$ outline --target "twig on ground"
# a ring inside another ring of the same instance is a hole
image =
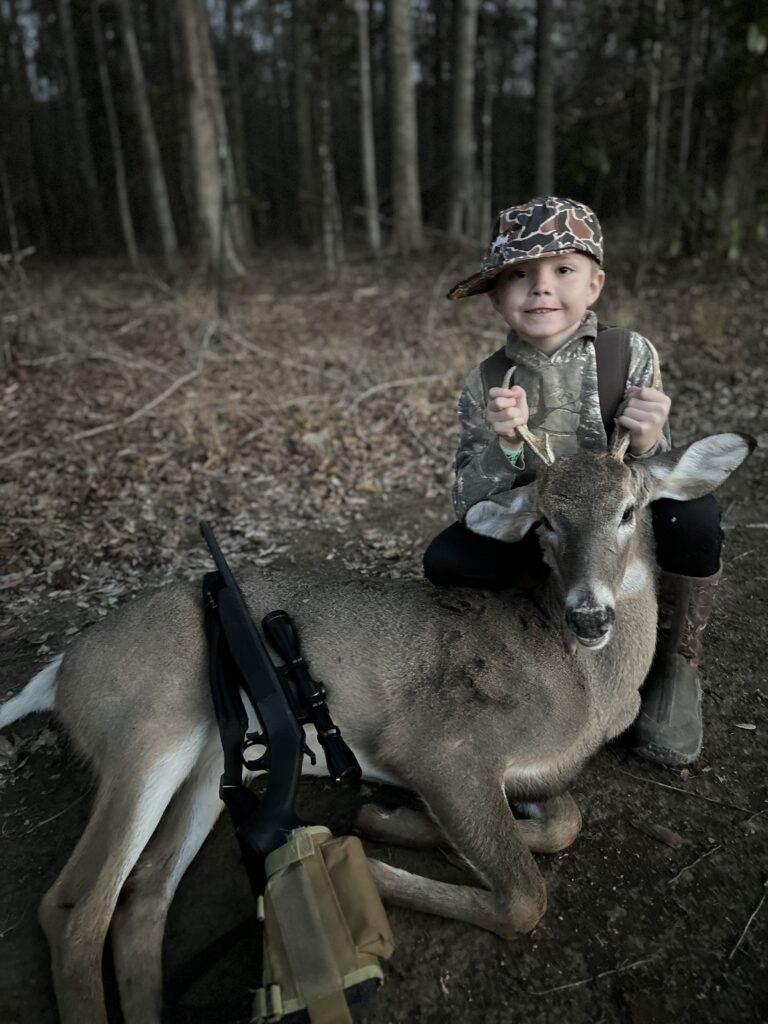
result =
[[[718,844],[707,851],[692,862],[682,868],[669,880],[669,884],[673,884],[686,872],[691,870],[704,860],[722,848],[722,844]]]
[[[447,454],[447,451],[442,451],[430,442],[426,440],[412,423],[410,408],[406,405],[400,410],[400,417],[405,423],[408,429],[418,443],[427,453],[437,457],[446,456],[450,458]]]
[[[84,799],[85,794],[82,794],[70,804],[62,810],[51,816],[33,825],[24,831],[13,833],[2,833],[2,838],[7,839],[13,839],[25,837],[60,817],[68,812]]]
[[[432,290],[425,323],[424,337],[425,341],[431,338],[440,312],[446,304],[444,300],[446,289],[446,281],[453,275],[461,260],[461,256],[457,253],[447,261],[437,277]]]
[[[177,390],[202,373],[200,369],[196,369],[178,378],[162,392],[139,409],[124,419],[76,433],[68,439],[72,441],[80,440],[128,425],[138,420],[166,399]]]
[[[198,371],[201,371],[203,367],[204,357],[210,346],[211,341],[215,339],[221,328],[221,322],[218,318],[214,318],[207,324],[198,353],[197,364]]]
[[[741,811],[747,814],[753,814],[752,808],[746,807],[732,803],[718,800],[690,790],[685,789],[655,780],[636,775],[616,765],[616,769],[622,774],[639,781],[651,784],[680,793],[684,795],[702,800],[715,805],[730,809]]]
[[[754,549],[750,549],[737,555],[730,560],[732,564],[754,553]]]
[[[5,939],[5,937],[17,928],[21,923],[24,920],[29,904],[26,904],[24,910],[21,915],[14,923],[9,925],[4,923],[0,932],[0,940]]]
[[[231,340],[257,355],[264,358],[277,362],[283,366],[290,367],[308,373],[315,373],[330,379],[337,385],[345,383],[345,376],[339,371],[329,371],[309,363],[291,359],[285,356],[284,351],[272,352],[245,338],[229,324],[222,325],[222,335],[228,336]]]
[[[755,909],[750,916],[737,942],[729,954],[728,959],[730,961],[738,950],[746,936],[748,931],[757,915],[768,897],[768,891],[763,893],[763,894]],[[763,883],[763,889],[768,890],[768,880]]]
[[[201,373],[201,369],[196,369],[179,377],[162,392],[136,411],[123,419],[78,432],[60,440],[64,444],[74,442],[99,435],[131,424],[141,418],[165,400],[178,389],[182,387]],[[40,450],[40,446],[36,446],[17,451],[6,458],[0,460],[0,465],[6,465],[28,455],[33,454]]]
[[[590,977],[556,986],[543,990],[535,990],[530,992],[531,995],[540,996],[578,987],[592,983],[603,978],[628,971],[637,967],[651,962],[657,958],[657,955],[650,957],[627,964],[621,965],[618,967],[610,970],[604,971]]]
[[[351,404],[353,408],[372,395],[391,388],[406,387],[417,384],[434,382],[442,380],[446,377],[445,373],[422,376],[396,379],[380,383],[370,387],[358,395],[356,397]]]

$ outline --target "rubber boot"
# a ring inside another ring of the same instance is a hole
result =
[[[631,744],[634,753],[642,757],[668,766],[679,767],[695,762],[701,750],[703,734],[701,705],[702,699],[698,668],[704,634],[713,610],[715,593],[720,577],[720,571],[709,577],[689,577],[661,571],[659,585],[659,612],[657,646],[653,664],[641,692],[641,709],[632,729]]]

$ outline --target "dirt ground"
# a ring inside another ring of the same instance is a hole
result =
[[[474,256],[436,251],[419,260],[351,264],[343,281],[326,286],[320,267],[287,252],[255,266],[247,283],[228,287],[226,321],[216,321],[211,293],[199,280],[173,288],[115,265],[39,268],[0,296],[2,386],[0,484],[4,513],[0,583],[1,698],[12,693],[78,633],[143,587],[180,574],[195,579],[209,567],[195,525],[202,515],[212,521],[235,568],[247,561],[281,567],[330,561],[373,575],[419,575],[423,546],[451,517],[447,498],[455,433],[455,397],[468,367],[500,344],[503,336],[486,302],[447,304],[441,296],[474,265]],[[766,626],[768,311],[764,265],[748,276],[690,266],[673,274],[650,274],[639,292],[613,276],[600,310],[603,320],[634,326],[657,342],[672,403],[675,443],[721,429],[744,429],[762,444],[744,468],[719,491],[727,542],[721,596],[706,646],[705,749],[690,771],[672,771],[638,761],[620,747],[601,751],[572,787],[584,815],[584,830],[570,850],[537,860],[548,885],[549,911],[532,934],[510,943],[468,926],[395,908],[389,912],[398,947],[386,968],[387,986],[359,1018],[369,1024],[442,1021],[607,1024],[768,1021],[768,836]],[[87,819],[92,782],[52,720],[36,716],[9,728],[0,738],[0,1021],[29,1024],[56,1021],[46,947],[35,917],[39,900],[67,859]],[[258,952],[249,894],[228,822],[221,820],[182,882],[172,909],[165,944],[168,1021],[229,1022],[247,1017],[248,988],[256,983]],[[361,796],[316,781],[301,783],[300,812],[347,826]],[[434,877],[459,881],[459,870],[442,854],[377,848],[376,855]]]

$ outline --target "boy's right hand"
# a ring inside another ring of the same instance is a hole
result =
[[[491,387],[488,393],[489,398],[487,416],[488,420],[505,446],[513,450],[522,447],[523,442],[518,432],[518,428],[527,424],[529,413],[525,390],[517,385],[510,388]]]

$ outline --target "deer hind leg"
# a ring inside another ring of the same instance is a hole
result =
[[[156,759],[148,771],[132,773],[131,766],[122,775],[102,778],[91,818],[75,850],[57,880],[42,900],[38,917],[51,948],[53,980],[62,1024],[107,1024],[102,981],[102,959],[104,942],[120,889],[157,825],[174,793],[192,769],[203,745],[207,725],[196,728],[172,749]]]
[[[525,818],[516,818],[520,833],[529,850],[535,853],[556,853],[566,848],[573,843],[581,830],[582,816],[577,804],[571,795],[566,792],[545,800],[529,803],[513,804],[513,811],[526,814]]]
[[[221,744],[213,732],[200,760],[175,795],[153,835],[124,884],[111,921],[110,936],[123,1018],[126,1024],[159,1024],[162,1018],[163,985],[162,980],[162,944],[168,910],[179,882],[215,823],[223,807],[218,794],[218,783],[222,768]]]
[[[369,861],[374,879],[384,900],[393,904],[463,921],[494,932],[505,938],[532,930],[547,907],[544,883],[509,806],[500,779],[494,776],[464,778],[460,786],[447,786],[437,773],[432,782],[418,788],[439,828],[475,875],[482,879],[486,888],[440,882],[402,870],[376,860]]]
[[[546,800],[512,805],[522,839],[532,853],[554,853],[566,848],[576,839],[581,827],[581,812],[570,794],[565,793]],[[379,804],[369,803],[360,808],[355,825],[370,839],[399,846],[425,849],[449,846],[450,842],[437,825],[425,812],[407,807],[389,808]]]

